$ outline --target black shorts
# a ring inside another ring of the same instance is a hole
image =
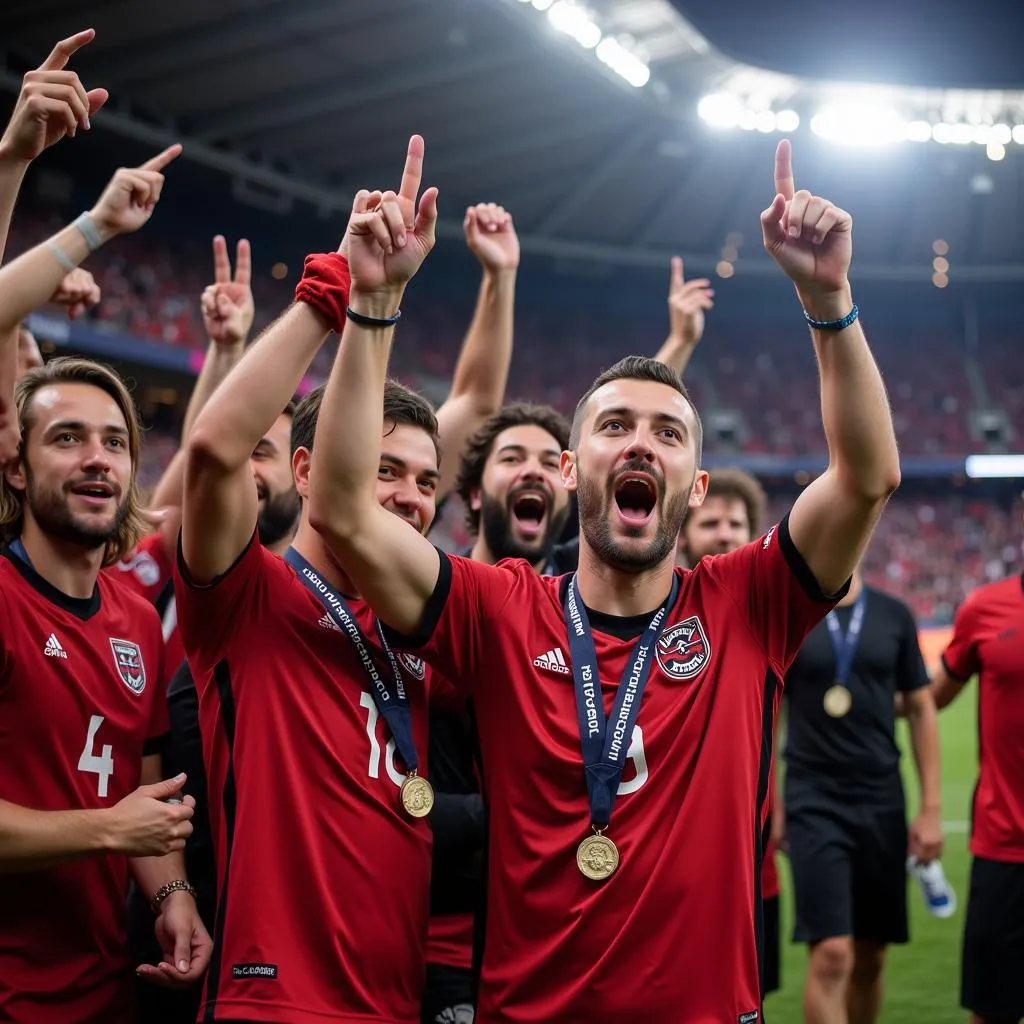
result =
[[[764,995],[777,991],[781,987],[780,940],[781,923],[780,918],[780,899],[778,895],[763,899],[762,907],[764,939],[762,966],[762,987]]]
[[[972,864],[962,957],[961,1006],[984,1018],[1017,1020],[1024,1017],[1024,863],[999,862],[975,857]]]
[[[474,1024],[474,987],[472,970],[428,963],[426,981],[421,1009],[421,1024]]]
[[[882,944],[899,944],[908,942],[907,869],[908,840],[905,808],[900,800],[842,802],[835,793],[825,792],[804,780],[787,780],[785,809],[787,835],[796,906],[795,942],[813,943],[830,937],[851,936],[857,940]]]

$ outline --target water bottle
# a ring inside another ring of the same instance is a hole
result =
[[[921,888],[926,905],[930,913],[937,918],[948,918],[955,914],[957,905],[956,894],[945,875],[940,861],[936,859],[927,864],[919,864],[912,855],[908,860],[908,871],[914,874]]]

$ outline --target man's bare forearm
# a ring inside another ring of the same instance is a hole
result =
[[[6,152],[0,146],[0,262],[2,264],[13,213],[28,166],[28,162],[17,158]]]
[[[915,700],[908,709],[908,724],[910,732],[912,749],[919,780],[920,794],[920,807],[922,811],[938,812],[941,808],[941,761],[936,708],[930,693],[925,693],[922,699]]]
[[[842,331],[812,331],[820,373],[822,420],[830,457],[830,467],[837,472],[845,489],[868,500],[883,500],[898,486],[900,478],[899,458],[891,412],[883,380],[858,320]],[[801,296],[805,310],[816,320],[837,320],[849,313],[854,303],[848,287],[841,292],[823,296]]]
[[[264,434],[292,399],[311,363],[329,333],[328,323],[310,306],[297,301],[261,334],[212,395],[198,416],[187,442],[190,449],[201,450],[228,470],[245,463]]]
[[[45,869],[64,862],[109,852],[111,848],[106,811],[96,810],[38,811],[0,800],[0,873],[19,873]]]

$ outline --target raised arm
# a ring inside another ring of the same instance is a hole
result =
[[[714,293],[707,278],[684,281],[683,260],[677,256],[671,259],[670,287],[668,299],[670,330],[667,338],[654,357],[658,361],[664,363],[682,375],[703,335],[705,324],[705,312],[713,307]]]
[[[235,271],[233,278],[225,238],[219,235],[213,239],[214,282],[202,291],[201,310],[209,342],[203,365],[197,378],[184,415],[181,447],[168,465],[154,491],[150,505],[161,509],[182,507],[185,459],[184,447],[199,414],[211,396],[241,359],[255,314],[251,283],[251,250],[248,240],[240,239],[237,246]],[[170,547],[169,556],[173,558],[173,546],[176,542],[177,526],[165,531],[165,540]]]
[[[136,231],[148,222],[160,197],[164,181],[163,169],[181,153],[181,145],[173,145],[138,168],[118,170],[80,227],[79,220],[63,229],[50,239],[23,254],[0,270],[0,333],[15,329],[25,317],[52,297],[68,273],[100,245],[119,235]]]
[[[852,254],[852,219],[849,214],[807,191],[794,191],[790,143],[784,139],[777,148],[775,172],[776,199],[761,216],[765,248],[794,283],[803,309],[810,319],[831,324],[811,331],[820,374],[822,419],[829,453],[829,467],[798,496],[788,520],[791,538],[825,593],[838,592],[858,564],[886,502],[900,482],[899,457],[890,409],[883,381],[858,320],[847,322],[854,305],[848,275]]]
[[[107,90],[98,88],[86,91],[77,74],[66,69],[70,58],[95,37],[94,30],[88,29],[60,41],[39,68],[26,74],[9,123],[0,141],[0,260],[3,255],[13,212],[23,179],[30,163],[46,149],[67,136],[90,128],[89,117],[102,107],[108,97]]]
[[[438,577],[439,559],[436,549],[410,525],[380,506],[375,491],[382,449],[384,388],[394,327],[392,322],[370,326],[348,319],[327,385],[319,416],[310,471],[309,518],[362,596],[386,624],[403,633],[412,633],[419,624]],[[406,285],[434,244],[437,190],[428,188],[417,205],[424,151],[423,140],[415,135],[410,141],[400,192],[385,192],[377,204],[367,192],[357,193],[349,226],[349,258],[352,277],[351,310],[361,318],[387,322],[399,310]]]
[[[480,204],[467,209],[464,222],[467,245],[483,266],[483,275],[474,315],[456,365],[450,394],[437,413],[442,458],[438,500],[450,491],[457,475],[460,454],[468,439],[503,403],[513,346],[515,285],[520,256],[520,247],[510,213],[495,204]]]

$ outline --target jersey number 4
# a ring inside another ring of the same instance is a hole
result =
[[[619,783],[617,795],[622,796],[637,792],[648,780],[648,768],[642,728],[636,724],[633,731],[630,746],[627,752],[627,759],[634,767],[636,773],[624,772],[624,776],[630,776]],[[368,775],[376,780],[380,776],[381,746],[376,734],[379,713],[370,693],[365,691],[360,696],[360,705],[368,710],[366,729],[370,744]],[[396,787],[400,787],[405,779],[395,766],[395,744],[393,739],[388,739],[385,748],[385,768],[388,776]]]
[[[99,754],[94,753],[97,734],[104,721],[104,717],[99,715],[92,715],[89,723],[86,741],[78,762],[78,770],[83,772],[94,773],[98,776],[98,796],[105,799],[108,794],[108,780],[115,770],[112,755],[112,747],[109,743],[103,745]]]

